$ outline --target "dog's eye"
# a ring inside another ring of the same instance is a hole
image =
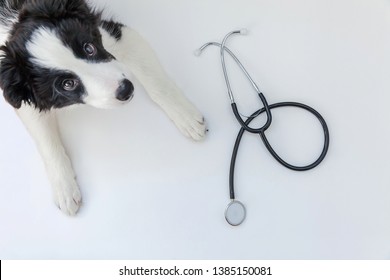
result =
[[[91,43],[85,43],[83,47],[84,48],[84,52],[89,56],[93,56],[96,55],[97,51],[96,47]]]
[[[74,79],[66,79],[62,81],[62,88],[67,91],[74,91],[77,87],[79,84],[78,80]]]

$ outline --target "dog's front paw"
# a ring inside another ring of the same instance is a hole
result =
[[[196,107],[183,96],[177,95],[175,99],[163,106],[167,114],[184,136],[191,138],[196,141],[200,141],[204,139],[207,130],[205,120],[202,114],[198,111]]]
[[[61,182],[59,182],[55,185],[53,185],[54,193],[54,200],[58,208],[65,214],[71,216],[75,216],[78,211],[81,205],[82,198],[81,197],[81,193],[77,184],[74,178],[68,180],[64,180]]]
[[[49,160],[45,162],[47,174],[52,187],[54,199],[55,203],[60,210],[65,214],[70,216],[74,216],[78,211],[81,205],[82,198],[80,190],[75,178],[75,176],[70,159],[65,152],[59,149],[54,153],[50,154],[53,156]]]
[[[81,193],[76,183],[74,185],[68,186],[58,186],[54,187],[54,199],[56,204],[61,211],[65,214],[71,216],[75,216],[78,211],[81,205]]]
[[[192,106],[186,106],[179,109],[177,113],[177,117],[173,118],[174,122],[180,131],[186,136],[196,141],[200,141],[204,139],[207,130],[205,120],[201,113],[194,107],[190,104]]]

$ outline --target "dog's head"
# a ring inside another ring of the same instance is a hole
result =
[[[40,110],[48,110],[52,108],[59,108],[75,104],[82,103],[101,108],[106,108],[125,103],[131,99],[134,88],[129,79],[129,74],[123,65],[103,47],[99,25],[101,24],[100,15],[91,9],[83,0],[32,0],[25,3],[19,15],[19,21],[15,23],[6,43],[1,49],[2,55],[0,70],[0,84],[6,100],[16,108],[20,108],[23,102],[33,105]]]

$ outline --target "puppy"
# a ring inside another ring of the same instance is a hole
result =
[[[33,138],[44,162],[49,180],[52,186],[55,202],[63,213],[74,216],[80,208],[82,198],[72,165],[60,138],[56,117],[56,112],[62,108],[78,104],[84,104],[99,108],[110,108],[126,104],[132,99],[134,91],[133,79],[137,78],[153,101],[157,103],[183,134],[195,140],[201,140],[205,134],[205,124],[202,115],[182,94],[180,90],[167,76],[150,46],[138,33],[122,24],[102,17],[102,13],[93,8],[85,0],[0,0],[0,87],[7,102],[15,108],[18,115]]]

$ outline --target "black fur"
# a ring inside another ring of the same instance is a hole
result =
[[[62,40],[63,44],[68,46],[72,49],[75,56],[82,59],[86,59],[92,62],[98,62],[109,61],[115,58],[105,50],[102,44],[101,35],[98,29],[98,22],[92,21],[81,21],[73,19],[68,19],[62,23],[58,24],[56,30],[59,35],[59,38]],[[93,57],[87,56],[83,49],[85,42],[93,42],[97,50],[97,55]]]
[[[24,0],[20,1],[16,0],[0,0],[0,24],[7,26],[11,24],[12,24],[12,20],[20,9],[23,4],[25,1]]]
[[[105,20],[101,21],[101,27],[104,29],[113,37],[118,41],[122,38],[122,27],[125,25],[112,21],[113,20],[108,21]]]
[[[22,6],[26,0],[0,0],[0,6],[1,8],[6,7],[8,7],[14,10],[19,10]]]
[[[33,83],[35,103],[39,105],[40,110],[47,110],[52,107],[59,108],[75,104],[83,103],[82,98],[85,93],[86,95],[85,89],[82,83],[77,86],[75,90],[71,91],[65,91],[62,87],[62,81],[70,79],[75,79],[79,78],[72,73],[52,70],[43,68],[36,67],[32,72],[33,76]]]
[[[48,110],[52,108],[59,108],[73,104],[82,102],[81,98],[85,93],[84,87],[81,83],[74,92],[64,92],[60,86],[61,79],[72,78],[79,79],[74,73],[60,72],[49,69],[45,69],[32,64],[26,48],[26,44],[36,29],[42,27],[49,28],[58,34],[64,44],[70,47],[76,57],[87,60],[92,63],[116,59],[104,49],[101,39],[101,35],[98,29],[99,26],[111,30],[111,34],[118,40],[120,39],[120,29],[122,25],[102,21],[100,13],[92,9],[82,0],[43,0],[9,1],[0,0],[0,8],[3,14],[18,12],[18,22],[12,26],[9,39],[1,49],[3,53],[0,66],[0,84],[5,98],[14,108],[20,108],[23,102],[30,104],[41,110]],[[85,43],[93,43],[97,50],[97,54],[91,57],[86,54],[83,48]]]
[[[31,69],[31,65],[28,65],[26,61],[23,58],[22,50],[15,49],[11,47],[4,47],[6,46],[0,48],[4,52],[0,67],[0,87],[2,88],[4,97],[6,101],[16,108],[21,108],[22,102],[26,102],[30,104],[37,106],[33,92],[31,87],[30,80],[28,76],[29,68]]]

